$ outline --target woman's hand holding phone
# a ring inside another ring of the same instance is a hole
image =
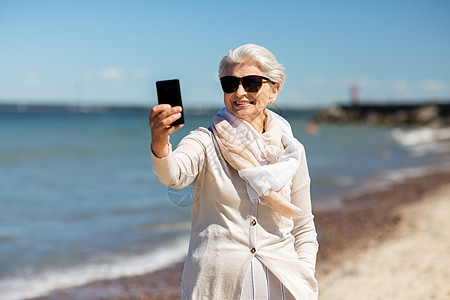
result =
[[[182,107],[180,106],[171,107],[169,104],[160,104],[152,107],[151,112],[149,117],[149,121],[151,133],[151,149],[156,156],[161,158],[167,156],[170,150],[169,146],[170,136],[172,133],[181,128],[184,124],[175,125],[171,125],[172,123],[181,118]]]

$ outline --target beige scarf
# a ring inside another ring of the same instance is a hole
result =
[[[213,118],[212,129],[223,156],[232,167],[237,170],[240,177],[246,181],[248,194],[251,201],[266,204],[279,214],[286,217],[298,217],[300,213],[299,208],[292,204],[289,199],[283,198],[281,190],[294,176],[300,166],[300,150],[293,136],[289,123],[284,119],[273,112],[266,110],[266,130],[261,134],[256,131],[251,124],[246,121],[236,117],[224,108]]]

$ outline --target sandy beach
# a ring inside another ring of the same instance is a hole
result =
[[[419,200],[393,206],[390,211],[391,219],[387,226],[391,227],[384,231],[389,234],[377,233],[371,233],[372,238],[365,238],[356,247],[332,258],[332,263],[319,262],[318,271],[318,277],[320,284],[320,299],[352,300],[363,299],[450,299],[450,236],[447,230],[450,226],[450,184],[446,183],[424,191]]]
[[[450,226],[450,170],[439,170],[400,182],[395,182],[385,190],[345,198],[345,210],[315,213],[320,246],[317,267],[317,276],[320,286],[320,299],[370,300],[375,299],[450,299],[450,236],[447,231]],[[34,298],[39,300],[60,299],[122,299],[180,299],[179,285],[183,263],[181,262],[168,268],[144,275],[96,282],[77,287],[55,291],[44,297]]]

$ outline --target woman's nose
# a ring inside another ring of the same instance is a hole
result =
[[[240,83],[236,91],[236,95],[239,96],[245,95],[247,93],[243,87],[242,83]]]

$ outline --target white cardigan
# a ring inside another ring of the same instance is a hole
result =
[[[183,138],[176,149],[164,158],[157,158],[152,152],[152,168],[159,181],[172,188],[183,188],[192,183],[193,189],[192,222],[188,256],[185,263],[182,280],[183,293],[190,299],[240,299],[241,291],[245,272],[254,255],[280,280],[296,299],[318,299],[318,285],[314,276],[317,250],[318,250],[317,236],[311,211],[310,182],[304,148],[299,142],[301,153],[301,165],[285,192],[290,192],[290,201],[301,209],[303,215],[296,220],[279,217],[268,206],[251,202],[248,196],[245,182],[239,176],[236,170],[229,165],[222,156],[211,131],[205,128],[199,128]]]

